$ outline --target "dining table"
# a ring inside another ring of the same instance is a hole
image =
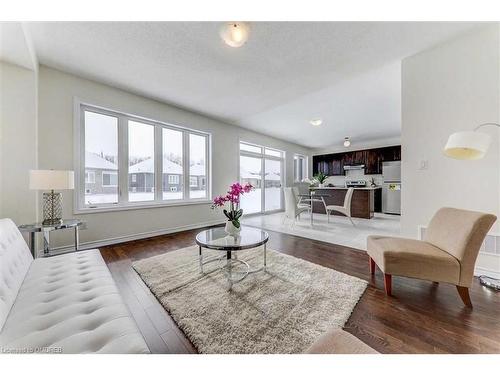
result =
[[[325,213],[326,211],[326,203],[324,198],[330,196],[327,194],[317,193],[313,190],[312,190],[307,194],[297,194],[300,199],[299,204],[302,202],[308,202],[310,206],[310,225],[313,226],[313,206],[314,202],[320,202],[324,205],[325,209]]]

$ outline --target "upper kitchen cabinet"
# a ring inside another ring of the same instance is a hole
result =
[[[365,174],[371,175],[374,174],[382,174],[381,155],[379,151],[378,153],[378,149],[372,149],[370,150],[366,150],[365,153],[366,157],[365,168]]]
[[[396,161],[401,160],[401,146],[392,146],[380,148],[354,151],[313,156],[313,169],[314,175],[320,171],[328,175],[332,176],[345,175],[344,166],[349,165],[365,165],[365,174],[382,174],[382,162],[387,161]]]

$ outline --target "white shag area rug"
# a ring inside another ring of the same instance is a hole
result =
[[[302,353],[323,333],[333,327],[342,327],[348,319],[367,286],[367,282],[355,277],[268,249],[267,254],[267,270],[253,273],[229,290],[225,274],[219,268],[218,261],[204,265],[204,274],[199,273],[198,246],[193,246],[135,262],[132,266],[200,353]],[[263,248],[238,251],[238,258],[246,261],[254,268],[262,267],[263,259]],[[221,252],[203,249],[204,258],[221,255]]]

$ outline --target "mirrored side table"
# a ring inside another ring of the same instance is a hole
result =
[[[44,225],[42,223],[38,223],[22,225],[18,227],[20,231],[29,233],[29,246],[34,258],[36,258],[36,247],[35,234],[39,232],[43,234],[44,245],[43,246],[43,256],[45,257],[50,255],[50,232],[57,230],[70,229],[74,229],[74,250],[78,252],[79,244],[79,228],[85,229],[85,221],[74,219],[68,219],[56,224]]]

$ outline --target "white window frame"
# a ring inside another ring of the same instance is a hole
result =
[[[114,184],[105,185],[104,182],[104,175],[116,175],[117,177],[117,184],[118,182],[118,172],[110,171],[103,171],[102,174],[102,187],[117,187],[118,185],[116,184],[112,185]],[[111,177],[110,180],[111,182]]]
[[[81,101],[80,99],[74,98],[74,145],[75,185],[74,214],[83,214],[97,212],[116,211],[134,209],[152,208],[162,206],[172,206],[210,203],[212,184],[211,176],[212,168],[211,134],[206,132],[147,118]],[[91,205],[85,204],[85,115],[85,111],[116,117],[118,121],[118,202]],[[206,145],[206,185],[207,195],[203,198],[189,198],[189,184],[182,184],[183,199],[163,200],[163,179],[162,166],[163,162],[162,133],[163,128],[171,129],[182,132],[183,138],[183,176],[187,180],[189,173],[189,134],[194,134],[205,137]],[[128,201],[128,120],[144,123],[155,126],[155,183],[154,187],[155,201],[132,202]]]
[[[168,177],[168,184],[175,185],[179,185],[180,178],[179,178],[180,176],[176,174],[169,174]]]
[[[85,183],[91,184],[95,184],[95,171],[85,171]],[[87,180],[87,176],[89,177],[88,179]],[[92,178],[90,178],[91,177],[92,175]]]
[[[294,154],[294,163],[296,159],[298,160],[303,164],[302,173],[303,174],[302,179],[299,179],[297,175],[298,171],[295,167],[295,163],[294,166],[293,170],[294,176],[294,182],[301,182],[308,177],[308,157],[304,155],[298,154]]]

